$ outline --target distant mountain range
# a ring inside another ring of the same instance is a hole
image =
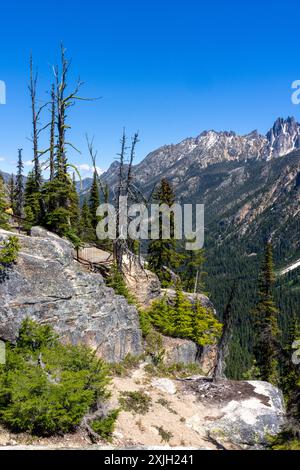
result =
[[[300,147],[300,125],[293,117],[289,117],[285,120],[279,117],[266,135],[260,134],[255,130],[245,135],[239,135],[232,131],[219,132],[212,130],[202,132],[198,137],[185,139],[180,143],[163,146],[147,155],[144,160],[134,167],[134,174],[137,180],[148,185],[163,177],[173,178],[175,184],[185,178],[191,166],[200,170],[214,164],[228,162],[246,162],[250,160],[260,160],[267,161],[287,154]],[[103,176],[106,181],[113,184],[117,178],[118,162],[114,162]]]

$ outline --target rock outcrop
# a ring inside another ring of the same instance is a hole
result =
[[[123,260],[123,274],[128,288],[141,307],[147,308],[155,298],[159,298],[161,291],[161,285],[157,275],[144,267],[144,261],[139,259],[133,254],[129,257],[128,255],[124,255]]]
[[[217,406],[218,412],[212,419],[208,419],[205,425],[206,433],[218,441],[225,442],[230,442],[245,447],[260,448],[268,443],[268,437],[276,435],[281,431],[286,419],[284,402],[282,393],[278,388],[267,382],[261,381],[237,381],[223,380],[215,383],[199,379],[187,385],[188,391],[192,390],[198,398],[199,402],[206,404],[209,414]],[[187,425],[199,433],[203,433],[203,418],[196,414],[187,421]]]
[[[196,343],[190,340],[177,338],[172,338],[163,336],[163,348],[165,351],[165,363],[182,363],[187,364],[194,363],[198,363],[201,368],[203,373],[209,375],[213,370],[216,363],[217,355],[217,345],[210,345],[203,347],[198,346]],[[210,309],[216,314],[216,312],[211,301],[206,295],[198,293],[197,294],[185,292],[185,295],[192,304],[198,301],[207,308]],[[174,289],[161,289],[161,296],[166,295],[170,302],[175,298],[176,293]]]
[[[223,415],[218,421],[211,425],[210,430],[216,434],[224,433],[233,442],[239,444],[245,444],[253,446],[258,445],[266,445],[268,442],[268,436],[273,436],[279,433],[285,421],[285,408],[282,394],[279,389],[267,382],[253,381],[249,381],[248,384],[254,389],[251,397],[240,401],[235,399],[228,402],[222,409]]]
[[[185,339],[162,336],[162,347],[164,351],[164,362],[167,364],[177,363],[188,364],[197,363],[205,375],[210,375],[212,372],[216,363],[217,353],[217,345],[210,345],[203,347],[198,346],[195,342]]]
[[[113,289],[106,287],[102,275],[86,272],[73,258],[73,249],[69,242],[39,227],[33,227],[32,236],[18,235],[21,247],[16,264],[8,270],[6,278],[0,285],[0,339],[11,341],[15,341],[20,325],[25,317],[30,317],[41,323],[52,324],[64,342],[81,343],[91,346],[102,357],[111,362],[121,361],[128,354],[137,355],[142,352],[142,341],[137,311],[135,307],[128,304],[124,298],[115,294]],[[0,229],[0,242],[8,238],[12,233]]]

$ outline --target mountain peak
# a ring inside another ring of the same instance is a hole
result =
[[[284,155],[300,147],[300,124],[296,121],[294,117],[290,116],[285,119],[281,118],[282,117],[277,118],[272,127],[267,133],[266,136],[270,146],[270,154],[269,158],[280,156]]]

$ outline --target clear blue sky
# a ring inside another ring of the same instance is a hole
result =
[[[188,136],[198,135],[203,129],[230,130],[246,133],[256,128],[264,134],[278,116],[293,115],[300,120],[300,108],[291,103],[291,82],[300,78],[299,40],[300,34],[300,6],[298,1],[218,1],[176,0],[70,1],[18,2],[11,0],[1,3],[0,56],[0,80],[5,80],[7,87],[7,104],[0,107],[0,169],[9,172],[13,170],[18,147],[24,147],[24,161],[32,159],[31,144],[27,139],[30,135],[30,104],[27,90],[28,76],[28,59],[31,50],[39,72],[39,89],[41,99],[45,99],[45,93],[51,82],[51,64],[57,63],[60,40],[64,42],[72,61],[72,81],[79,75],[85,81],[82,96],[103,96],[98,102],[80,103],[70,110],[71,133],[69,138],[83,153],[79,156],[70,150],[69,158],[75,163],[88,164],[84,134],[95,135],[95,142],[99,152],[98,166],[105,168],[114,160],[123,126],[129,135],[139,128],[141,141],[137,153],[137,162],[150,151],[166,143],[175,143]]]

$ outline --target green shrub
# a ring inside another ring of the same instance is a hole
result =
[[[147,364],[144,370],[152,376],[156,376],[174,378],[184,378],[188,377],[192,375],[204,375],[204,374],[199,364],[195,363],[183,364],[185,363],[178,363],[168,364],[160,363],[155,366],[154,364]]]
[[[31,319],[27,317],[23,322],[20,328],[18,338],[17,346],[19,350],[26,350],[34,352],[42,348],[56,346],[58,343],[58,335],[54,331],[51,326],[47,325],[40,325]]]
[[[18,238],[15,236],[10,236],[8,239],[3,242],[1,247],[0,250],[0,271],[6,269],[4,268],[10,265],[16,261],[19,251],[20,247]]]
[[[121,397],[119,401],[124,411],[134,412],[140,414],[146,414],[150,409],[152,401],[150,397],[142,392],[137,391],[133,392],[122,392]]]
[[[133,304],[135,303],[135,299],[134,298],[130,293],[127,287],[122,274],[115,263],[112,267],[110,271],[110,274],[106,282],[106,285],[114,289],[117,294],[120,295],[124,296],[129,304]]]
[[[164,442],[168,443],[173,436],[173,434],[169,431],[165,430],[162,426],[156,426],[156,430],[157,429],[159,434],[161,438],[161,441]]]
[[[150,334],[153,329],[150,316],[149,315],[148,311],[138,308],[139,318],[140,327],[142,332],[143,337],[148,337],[146,336]]]
[[[148,335],[146,337],[146,346],[145,350],[146,354],[150,356],[152,360],[153,366],[157,366],[163,363],[163,361],[165,354],[165,350],[163,347],[162,335],[157,331],[153,329],[152,329]]]
[[[112,434],[115,428],[117,418],[119,414],[120,410],[116,409],[117,410],[112,410],[105,418],[99,419],[95,419],[91,424],[92,429],[101,437],[106,440],[110,441],[112,437]]]
[[[148,312],[148,317],[153,326],[157,328],[161,333],[170,336],[188,339],[192,340],[201,346],[213,344],[217,341],[221,334],[222,326],[215,316],[212,310],[203,306],[198,302],[192,304],[185,296],[181,289],[177,288],[174,301],[170,301],[165,297],[161,299],[154,301]]]
[[[92,351],[86,347],[65,345],[60,344],[49,326],[39,326],[30,320],[26,320],[21,327],[19,338],[16,346],[8,345],[5,364],[0,366],[0,422],[11,430],[18,432],[28,431],[36,435],[48,435],[73,431],[80,424],[83,417],[97,402],[108,399],[107,386],[109,382],[107,367],[102,360],[97,359]]]
[[[268,445],[269,449],[274,450],[300,450],[300,439],[299,432],[295,433],[293,429],[286,428],[282,432],[275,436],[269,436],[268,441]]]
[[[143,356],[132,356],[131,354],[127,354],[122,362],[109,364],[109,367],[110,371],[113,375],[122,376],[127,376],[131,375],[131,371],[132,369],[137,367],[142,359],[143,359]]]

